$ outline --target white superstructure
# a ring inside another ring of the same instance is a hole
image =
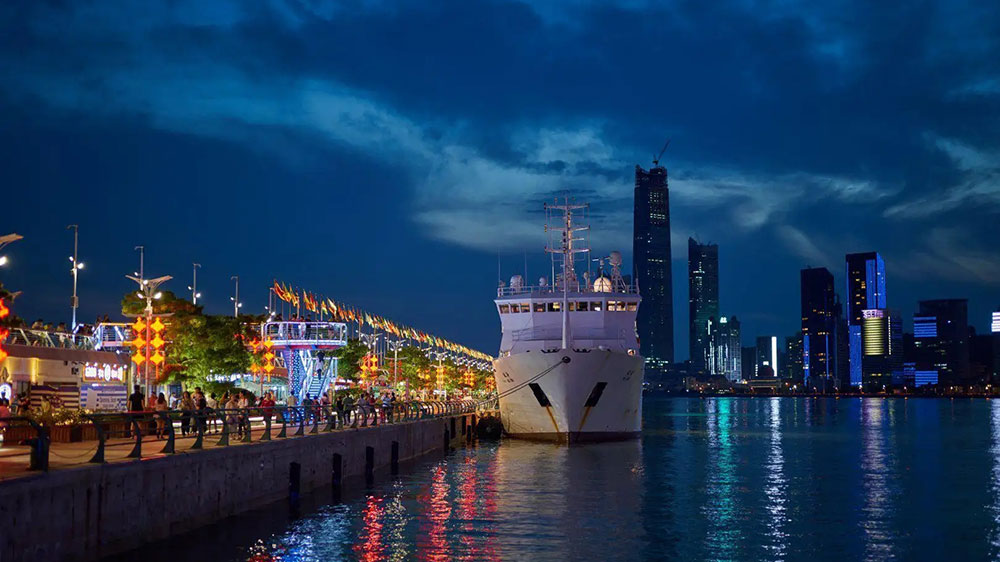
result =
[[[592,271],[591,253],[584,237],[589,228],[575,223],[589,207],[569,202],[568,198],[560,204],[546,205],[550,242],[547,250],[552,256],[553,284],[543,277],[536,286],[526,286],[520,275],[512,277],[510,286],[500,286],[496,302],[503,330],[499,355],[494,363],[502,421],[508,434],[518,437],[570,442],[627,438],[637,436],[641,428],[641,399],[643,364],[635,329],[636,313],[641,300],[635,287],[625,283],[620,270],[622,260],[618,251],[596,261],[600,264],[596,272]],[[585,261],[588,271],[578,274],[579,261]],[[559,212],[558,225],[552,226],[552,212]]]

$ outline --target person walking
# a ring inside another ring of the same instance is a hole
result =
[[[248,408],[250,408],[251,404],[248,394],[244,391],[239,392],[238,407],[240,411],[238,416],[239,422],[239,436],[243,438],[244,432],[250,432],[249,413]]]
[[[227,426],[224,430],[231,433],[233,426],[238,426],[238,419],[236,410],[239,408],[239,403],[236,394],[230,396],[228,401],[224,405]]]
[[[129,396],[128,403],[128,408],[130,412],[142,412],[144,408],[145,398],[140,388],[140,385],[134,385],[134,392]]]
[[[156,436],[158,440],[162,438],[166,430],[168,403],[164,393],[161,392],[156,399],[153,408],[156,426]]]
[[[345,427],[349,423],[353,425],[357,425],[357,417],[355,413],[355,399],[349,394],[343,398],[344,420]]]
[[[392,404],[390,395],[387,391],[382,393],[381,410],[382,420],[384,424],[387,420],[391,423]]]
[[[190,424],[192,413],[195,409],[195,404],[190,392],[185,390],[179,402],[179,408],[181,411],[181,428],[182,436],[187,436],[190,428]]]
[[[207,415],[211,422],[211,428],[213,432],[217,432],[218,421],[213,413],[220,407],[217,399],[215,393],[211,393],[206,399]]]

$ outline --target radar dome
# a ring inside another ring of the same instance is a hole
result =
[[[593,284],[594,292],[603,293],[607,293],[612,291],[612,285],[611,280],[604,276],[601,276],[596,279]]]
[[[521,275],[513,275],[510,280],[510,287],[514,290],[520,290],[523,286],[523,279]]]
[[[539,278],[539,286],[542,287],[547,287],[548,285],[548,279],[544,276]]]
[[[617,267],[623,264],[622,254],[618,251],[613,251],[610,253],[609,260],[610,264]]]

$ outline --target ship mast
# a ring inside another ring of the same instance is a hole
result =
[[[579,284],[575,271],[575,254],[590,252],[583,237],[576,238],[574,233],[588,231],[590,226],[573,226],[573,211],[589,208],[587,204],[571,204],[568,196],[564,196],[562,204],[545,204],[546,213],[550,210],[562,211],[562,226],[550,226],[546,224],[546,232],[560,232],[560,242],[558,246],[552,243],[551,237],[546,252],[552,254],[553,270],[555,269],[557,254],[562,256],[562,270],[561,281],[563,296],[561,308],[562,314],[562,349],[570,349],[572,340],[569,319],[569,303],[568,294],[572,284],[574,292],[580,290]]]

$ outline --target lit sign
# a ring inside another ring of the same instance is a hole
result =
[[[124,367],[120,366],[114,366],[107,364],[93,364],[87,363],[84,368],[84,380],[91,381],[102,381],[106,382],[115,381],[124,381]]]
[[[886,312],[882,309],[867,309],[862,311],[862,317],[867,319],[876,318],[884,318]]]

